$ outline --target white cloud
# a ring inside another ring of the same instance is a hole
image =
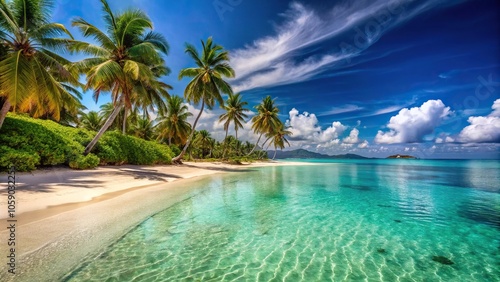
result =
[[[331,110],[320,113],[318,116],[322,116],[333,115],[344,113],[352,112],[364,109],[365,108],[356,105],[348,104],[341,107],[335,107],[331,108]]]
[[[293,133],[291,140],[302,141],[308,141],[318,143],[328,143],[342,135],[347,127],[343,125],[339,122],[333,122],[331,126],[330,126],[324,130],[322,130],[318,123],[319,123],[317,118],[315,114],[311,114],[307,112],[300,114],[297,109],[293,108],[289,113],[289,119],[286,121],[286,125],[292,127],[288,129]]]
[[[491,115],[485,116],[473,116],[469,117],[468,121],[470,125],[465,127],[459,134],[457,139],[461,142],[466,143],[496,143],[500,142],[500,99],[498,99],[493,103]]]
[[[435,139],[435,143],[439,144],[446,143],[451,143],[455,142],[455,139],[449,136],[442,136],[444,137],[439,137]]]
[[[368,147],[369,146],[369,142],[366,140],[363,141],[363,142],[358,145],[358,149],[359,148],[363,149]]]
[[[392,144],[397,143],[409,143],[421,141],[424,136],[433,132],[436,127],[439,126],[444,119],[451,114],[450,108],[445,106],[441,100],[430,100],[422,104],[422,106],[409,109],[405,108],[399,111],[398,115],[391,117],[391,118],[387,127],[391,130],[387,132],[380,131],[379,130],[375,138],[376,143]]]
[[[359,135],[359,130],[355,128],[354,128],[347,137],[343,139],[343,142],[349,144],[356,144],[360,142]]]
[[[359,137],[359,129],[353,128],[346,137],[341,138],[348,128],[349,127],[337,121],[332,122],[331,125],[324,129],[320,125],[317,117],[315,114],[306,112],[300,113],[297,109],[293,108],[289,113],[289,118],[286,122],[286,125],[291,127],[289,129],[293,134],[290,138],[292,149],[302,148],[307,149],[312,149],[317,152],[329,154],[335,154],[353,152],[357,150],[355,146],[357,143],[357,148],[363,149],[368,147],[369,143],[365,140],[361,140]],[[359,120],[356,125],[357,126],[361,125],[360,124]]]
[[[500,117],[500,99],[498,99],[494,101],[494,103],[492,107],[493,111],[489,116],[492,117]]]
[[[423,12],[445,2],[444,0],[430,0],[416,2],[409,0],[360,0],[337,3],[330,11],[321,11],[324,16],[297,2],[293,2],[288,10],[283,14],[284,20],[282,24],[276,26],[274,34],[256,40],[242,48],[231,51],[231,62],[237,77],[233,82],[234,90],[238,92],[259,87],[287,84],[304,81],[321,72],[333,68],[358,55],[376,42],[385,32]],[[324,41],[337,39],[338,47],[320,54],[304,58],[303,50]],[[348,44],[349,48],[341,47]],[[350,38],[345,38],[346,32]]]

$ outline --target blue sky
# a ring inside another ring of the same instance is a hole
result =
[[[184,53],[184,44],[188,42],[200,46],[200,40],[212,36],[216,42],[230,51],[232,64],[237,76],[231,83],[234,89],[242,94],[252,107],[268,94],[275,98],[280,110],[280,118],[292,127],[292,148],[302,148],[328,154],[354,153],[366,156],[384,157],[396,153],[406,153],[426,158],[499,158],[500,137],[500,3],[495,0],[459,0],[453,1],[431,0],[271,1],[253,0],[145,1],[137,0],[109,0],[112,9],[118,11],[130,7],[142,9],[149,14],[155,25],[155,31],[162,33],[170,43],[170,52],[166,60],[173,73],[163,79],[174,87],[172,94],[181,95],[188,80],[176,80],[179,70],[194,64]],[[55,2],[54,21],[65,24],[77,39],[82,37],[70,26],[71,19],[78,15],[98,26],[102,26],[100,0],[60,0]],[[214,137],[221,139],[223,134],[222,126],[216,122],[220,109],[205,112],[199,128],[211,131]],[[109,101],[105,98],[96,104],[87,92],[83,102],[90,110],[96,110],[100,104]],[[243,139],[255,141],[256,137],[249,131],[249,125],[238,134]]]

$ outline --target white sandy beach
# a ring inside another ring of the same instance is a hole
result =
[[[61,168],[16,174],[16,260],[16,275],[8,274],[6,266],[7,258],[2,254],[8,254],[10,247],[5,243],[0,244],[0,252],[5,261],[0,264],[0,281],[56,281],[73,269],[85,256],[95,256],[98,251],[150,216],[177,202],[187,198],[194,187],[199,187],[203,181],[209,181],[215,174],[239,172],[262,166],[305,165],[304,163],[282,162],[268,162],[243,165],[231,165],[219,163],[191,163],[178,166],[116,166],[100,167],[93,170],[79,171]],[[7,222],[7,193],[5,185],[0,191],[0,203],[4,210],[1,214],[5,226],[9,226]],[[4,227],[0,234],[0,242],[7,242],[11,232]]]

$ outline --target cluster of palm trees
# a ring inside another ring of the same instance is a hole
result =
[[[51,4],[48,0],[0,0],[0,106],[0,129],[8,111],[26,112],[35,117],[50,118],[65,124],[76,125],[98,132],[85,149],[85,155],[91,151],[106,130],[115,129],[148,140],[155,139],[166,144],[182,146],[182,151],[172,162],[180,162],[186,153],[200,157],[218,157],[252,155],[263,135],[267,138],[262,147],[268,142],[281,149],[288,143],[286,136],[291,134],[278,118],[278,110],[271,98],[267,96],[257,108],[258,114],[252,118],[252,129],[259,137],[257,144],[243,143],[237,139],[238,130],[243,128],[248,110],[240,94],[235,94],[226,79],[236,76],[229,62],[229,54],[223,47],[214,43],[211,38],[201,42],[202,48],[200,53],[192,44],[186,44],[186,52],[197,66],[180,70],[179,79],[186,77],[192,78],[184,90],[184,98],[170,95],[171,86],[161,81],[161,77],[169,74],[170,70],[165,64],[163,56],[168,54],[169,45],[162,35],[153,31],[153,23],[145,13],[136,9],[129,9],[115,14],[110,8],[106,0],[101,0],[105,25],[103,30],[81,18],[72,19],[72,26],[76,27],[85,38],[89,38],[93,43],[75,40],[67,29],[61,24],[49,22]],[[218,120],[223,123],[226,134],[223,142],[217,142],[206,130],[196,131],[197,124],[205,108],[212,109],[218,103],[225,111]],[[93,91],[93,96],[97,103],[102,92],[111,93],[111,102],[102,106],[100,112],[83,112],[79,88]],[[186,121],[191,115],[185,102],[202,105],[192,125]],[[58,54],[60,52],[84,54],[89,57],[77,62],[71,62]],[[236,137],[227,136],[232,123]],[[86,78],[83,83],[78,80],[82,74]],[[150,116],[153,111],[157,116],[154,121]],[[222,94],[228,94],[228,99],[224,101]],[[197,145],[190,149],[191,142]]]

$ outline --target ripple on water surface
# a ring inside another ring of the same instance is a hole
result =
[[[347,162],[317,166],[263,168],[247,173],[220,177],[198,191],[196,195],[148,219],[103,251],[99,256],[88,259],[66,277],[67,281],[323,281],[499,281],[500,250],[498,220],[500,209],[499,191],[490,188],[496,185],[466,174],[476,172],[471,164],[461,165],[459,178],[465,181],[460,185],[445,184],[440,176],[447,167],[445,180],[457,170],[439,163],[422,161],[411,166],[397,162],[372,162]],[[489,175],[489,180],[499,185],[499,169]],[[489,165],[498,167],[498,162]]]

